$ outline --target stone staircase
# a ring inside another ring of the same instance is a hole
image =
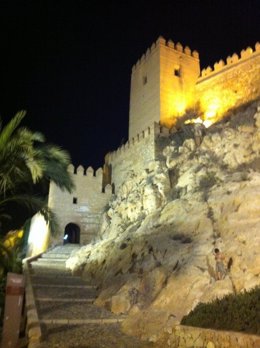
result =
[[[118,347],[135,348],[149,347],[135,338],[124,335],[120,330],[120,323],[124,320],[123,316],[115,315],[106,309],[97,307],[93,303],[96,296],[96,290],[95,286],[85,283],[80,277],[72,276],[69,270],[66,269],[65,264],[70,255],[80,247],[68,244],[63,246],[58,246],[51,250],[45,253],[39,258],[31,262],[30,267],[30,277],[40,325],[42,334],[41,343],[36,347],[45,348],[72,348],[76,347],[85,348],[114,348]]]

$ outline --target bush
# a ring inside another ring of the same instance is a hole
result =
[[[226,296],[221,299],[217,299],[208,304],[200,303],[187,315],[183,317],[181,324],[191,326],[223,330],[238,331],[254,334],[260,334],[260,287],[257,287],[249,291],[235,295],[231,294]]]

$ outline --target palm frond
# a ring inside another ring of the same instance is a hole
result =
[[[22,194],[18,195],[19,194],[0,199],[0,208],[1,208],[8,203],[14,202],[20,205],[27,207],[27,209],[34,211],[34,212],[37,211],[41,210],[45,203],[45,200],[41,197],[39,197],[27,194]]]
[[[56,215],[55,214],[46,204],[41,210],[40,212],[43,216],[46,222],[49,226],[49,230],[54,237],[59,229],[59,226]]]
[[[26,113],[24,110],[22,110],[17,113],[1,131],[0,136],[0,151],[5,147],[11,136],[17,128],[21,122],[24,117]]]

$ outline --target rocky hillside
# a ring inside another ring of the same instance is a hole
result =
[[[190,131],[172,134],[163,150],[163,160],[153,163],[141,173],[130,172],[128,179],[121,187],[104,214],[99,237],[93,244],[81,248],[67,263],[67,267],[98,284],[100,292],[95,304],[108,308],[115,313],[125,313],[129,315],[122,325],[126,333],[157,342],[167,327],[177,322],[199,302],[206,302],[229,293],[242,291],[260,284],[260,242],[260,103],[255,102],[234,112],[221,122],[207,129],[200,145],[196,145]],[[226,264],[230,267],[225,279],[217,281],[215,275],[215,262],[213,251],[217,246],[225,256]]]

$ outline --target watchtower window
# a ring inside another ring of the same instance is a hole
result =
[[[77,197],[73,197],[73,204],[77,204],[77,200],[78,201]]]
[[[143,77],[143,85],[147,84],[147,75],[146,75],[144,76]]]
[[[175,68],[174,71],[174,76],[179,77],[181,77],[181,73],[180,68]]]

